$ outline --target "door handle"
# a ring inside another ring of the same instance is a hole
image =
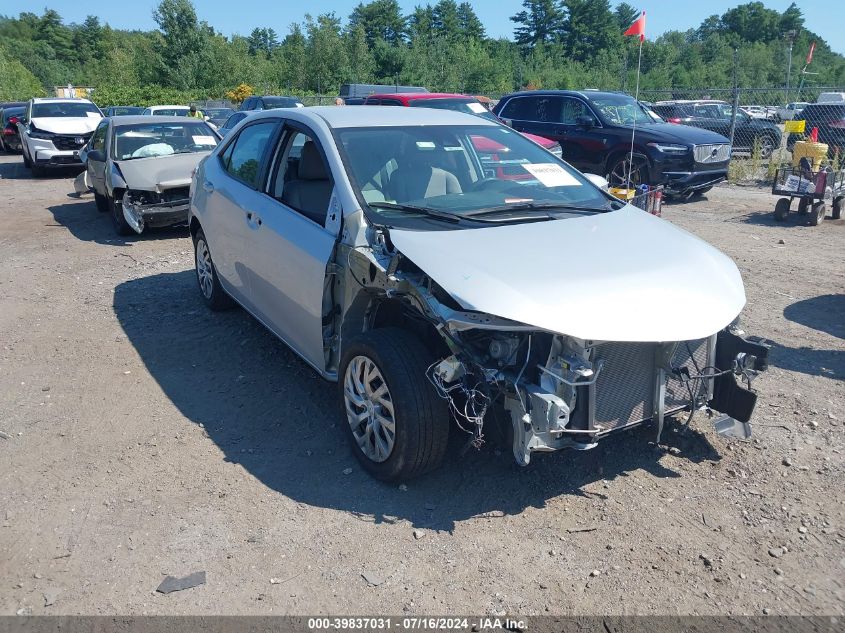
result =
[[[214,186],[211,182],[207,180],[203,182],[202,186],[205,191],[211,194],[214,190]]]

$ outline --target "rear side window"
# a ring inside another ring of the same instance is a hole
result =
[[[499,114],[502,118],[518,120],[534,121],[538,120],[538,97],[519,97],[511,99],[505,106]]]
[[[260,168],[276,126],[276,121],[267,121],[248,126],[243,129],[233,143],[226,150],[221,157],[224,169],[232,176],[255,190],[259,188]]]

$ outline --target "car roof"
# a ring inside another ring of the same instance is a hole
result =
[[[141,124],[178,123],[184,124],[189,123],[204,123],[200,120],[182,116],[161,116],[151,117],[148,115],[122,115],[118,116],[109,117],[114,126],[121,126]]]
[[[266,110],[252,116],[256,118],[288,118],[304,121],[321,119],[330,128],[382,127],[405,126],[446,125],[497,126],[499,124],[472,114],[449,110],[422,108],[406,108],[391,106],[372,106],[364,108],[352,107],[319,106],[308,108]]]
[[[586,90],[526,90],[509,94],[502,97],[502,101],[509,98],[519,96],[535,96],[539,95],[546,96],[577,96],[585,99],[589,99],[597,97],[615,96],[626,95],[626,93],[610,91]]]
[[[156,105],[152,106],[149,106],[145,109],[153,109],[170,108],[189,109],[189,106],[181,105]]]
[[[722,100],[710,99],[696,99],[694,100],[671,100],[659,101],[655,102],[655,105],[672,105],[676,104],[680,105],[691,104],[727,104],[727,102]]]
[[[75,103],[79,102],[84,103],[93,103],[88,99],[76,97],[36,97],[32,99],[32,103],[61,103],[68,102]]]
[[[456,93],[375,93],[370,95],[366,98],[398,98],[408,100],[422,100],[443,99],[450,98],[454,99],[458,98],[470,101],[477,101],[477,97]]]

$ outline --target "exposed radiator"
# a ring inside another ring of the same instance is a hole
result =
[[[610,430],[641,422],[653,416],[656,373],[655,359],[656,343],[630,343],[610,342],[597,344],[593,353],[593,362],[600,359],[605,363],[595,386],[595,424],[605,430]],[[707,367],[708,338],[679,344],[672,361],[673,367],[686,366],[693,376],[701,372]],[[665,405],[666,412],[675,411],[687,405],[689,401],[687,386],[667,373]],[[706,394],[707,381],[699,380],[692,383],[693,392],[697,397]],[[687,347],[693,352],[691,357]]]

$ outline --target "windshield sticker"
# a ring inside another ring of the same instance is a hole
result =
[[[542,184],[547,187],[570,186],[580,186],[581,184],[561,166],[554,163],[540,163],[538,164],[522,164],[521,166],[530,173]]]
[[[193,141],[195,145],[215,145],[215,140],[213,136],[205,135],[196,135],[192,137]]]
[[[505,198],[505,204],[519,204],[530,203],[534,201],[532,198]]]
[[[452,151],[464,151],[464,148],[460,146],[444,146],[443,150],[448,152]]]
[[[476,114],[481,114],[487,112],[486,108],[480,103],[471,102],[467,104],[469,109]]]
[[[433,149],[435,148],[435,144],[434,142],[424,141],[417,141],[416,146],[421,149]]]

